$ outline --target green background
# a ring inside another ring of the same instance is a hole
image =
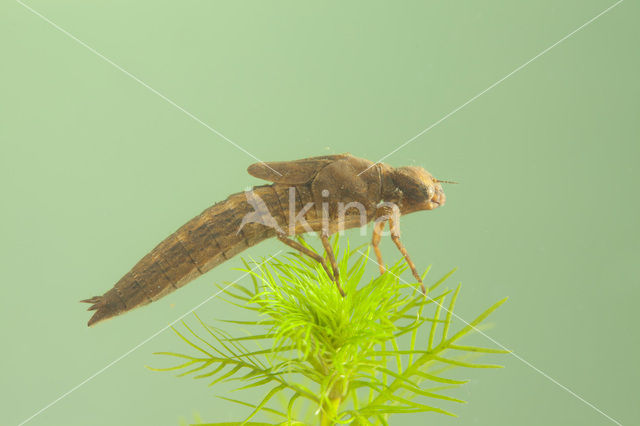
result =
[[[627,0],[385,160],[390,166],[421,165],[438,177],[462,183],[447,187],[448,201],[444,208],[408,215],[402,222],[404,242],[420,269],[432,264],[433,278],[456,266],[463,288],[458,313],[468,320],[504,295],[511,298],[492,318],[494,326],[487,334],[622,424],[634,424],[640,414],[638,392],[640,347],[637,330],[639,233],[637,188],[639,148],[638,4]],[[245,172],[255,160],[15,1],[0,4],[0,180],[1,184],[0,237],[2,348],[0,352],[0,424],[18,424],[104,367],[214,293],[214,284],[239,277],[240,256],[163,300],[91,329],[85,327],[89,314],[78,300],[105,292],[154,245],[207,206],[259,182]],[[287,160],[343,151],[376,161],[614,3],[600,0],[372,2],[154,1],[31,1],[28,5],[263,161]],[[240,420],[247,411],[213,397],[229,389],[143,368],[164,363],[152,351],[185,349],[170,331],[163,332],[31,420],[31,425],[174,425],[199,413],[204,420]],[[473,381],[458,394],[471,403],[455,408],[457,420],[434,414],[391,417],[393,425],[612,425],[611,421],[513,356],[499,357],[506,369],[465,372]],[[197,311],[204,318],[232,316],[235,311],[216,298]],[[276,240],[249,249],[244,255],[265,256],[282,248]],[[383,241],[387,262],[398,258],[392,242]],[[353,242],[367,242],[356,230],[348,235]]]

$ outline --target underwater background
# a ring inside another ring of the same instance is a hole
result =
[[[39,425],[177,425],[183,422],[241,420],[246,411],[216,397],[232,388],[151,372],[144,367],[161,363],[152,352],[185,349],[166,326],[216,292],[216,284],[241,277],[242,258],[236,257],[162,300],[92,328],[85,326],[90,314],[79,300],[103,293],[159,242],[209,205],[261,182],[245,173],[254,160],[275,161],[346,152],[375,162],[428,128],[424,133],[383,160],[392,166],[421,165],[439,178],[460,182],[446,187],[446,206],[402,217],[402,239],[417,266],[437,277],[458,266],[453,280],[464,285],[456,313],[470,319],[506,295],[510,300],[491,317],[487,334],[519,355],[499,357],[504,369],[464,372],[472,381],[455,394],[470,403],[455,408],[458,419],[430,413],[392,416],[391,425],[592,425],[631,424],[640,416],[636,384],[640,380],[637,302],[640,292],[637,266],[640,253],[639,153],[638,3],[625,0],[555,46],[559,41],[616,3],[602,0],[517,2],[373,1],[338,2],[254,1],[115,1],[105,2],[30,0],[0,4],[0,197],[0,244],[2,348],[0,352],[0,423]],[[215,297],[196,311],[201,318],[233,318],[239,311]],[[259,258],[286,248],[274,239],[251,248],[240,256]],[[395,262],[400,255],[387,237],[381,243],[386,262]],[[356,228],[346,233],[352,246],[371,240],[371,225],[363,237]],[[474,342],[492,344],[477,335]],[[228,324],[229,333],[243,332]]]

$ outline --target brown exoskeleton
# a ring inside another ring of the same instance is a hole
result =
[[[416,167],[395,168],[345,154],[340,154],[283,162],[255,163],[248,168],[249,174],[274,183],[255,187],[250,191],[235,194],[207,209],[184,225],[163,241],[144,257],[106,293],[83,301],[92,304],[88,310],[97,310],[87,324],[94,324],[156,300],[184,285],[247,248],[271,237],[275,237],[321,263],[325,271],[335,282],[341,294],[345,295],[340,283],[338,268],[328,237],[343,229],[358,227],[374,220],[372,243],[382,274],[384,270],[379,244],[386,221],[390,222],[391,238],[406,260],[415,278],[422,284],[421,278],[399,238],[398,216],[422,210],[430,210],[444,204],[445,196],[439,181],[422,168]],[[308,232],[318,232],[329,261],[329,266],[322,257],[289,237]]]

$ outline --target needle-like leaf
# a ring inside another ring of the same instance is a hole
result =
[[[183,321],[181,329],[173,328],[177,336],[193,350],[197,356],[170,352],[157,353],[178,360],[178,365],[162,368],[150,368],[156,371],[179,371],[181,376],[210,379],[210,386],[221,382],[234,383],[236,392],[261,387],[268,390],[257,404],[221,397],[226,400],[251,409],[244,422],[209,423],[213,426],[236,425],[307,425],[320,420],[320,424],[389,425],[389,417],[409,413],[430,412],[453,416],[451,412],[437,406],[445,402],[465,402],[455,396],[443,395],[443,391],[464,385],[467,381],[441,377],[449,369],[497,368],[501,366],[472,362],[475,358],[484,354],[504,354],[507,350],[458,344],[467,335],[481,329],[484,320],[505,301],[499,301],[470,322],[464,322],[453,310],[462,290],[459,284],[454,290],[441,289],[455,269],[429,285],[427,298],[415,292],[416,284],[400,278],[408,268],[403,259],[368,279],[369,251],[362,246],[351,250],[348,244],[341,250],[337,237],[330,240],[336,254],[345,298],[339,294],[333,281],[319,264],[295,252],[259,262],[243,260],[244,270],[252,281],[247,288],[238,283],[228,288],[222,287],[226,302],[242,311],[241,319],[219,319],[220,325],[241,326],[245,335],[231,335],[232,329],[214,327],[195,315],[197,328]],[[278,416],[278,423],[263,423],[250,421],[261,413]],[[455,331],[453,318],[460,319],[464,326]],[[272,407],[279,398],[282,402],[281,410]],[[306,416],[300,409],[303,404],[311,410]],[[429,268],[422,274],[426,285]],[[306,247],[316,250],[302,239],[298,239]]]

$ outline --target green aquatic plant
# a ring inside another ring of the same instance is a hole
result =
[[[404,413],[428,412],[455,415],[441,406],[465,402],[446,394],[447,390],[461,386],[468,381],[444,377],[444,371],[463,368],[495,368],[500,366],[471,362],[482,353],[505,353],[497,349],[460,345],[459,340],[473,331],[507,299],[501,300],[454,332],[453,327],[454,308],[461,288],[441,289],[454,270],[428,286],[426,297],[419,293],[417,283],[408,283],[400,277],[407,266],[401,261],[368,281],[364,280],[369,253],[361,249],[340,251],[337,238],[333,242],[346,295],[342,298],[333,282],[318,263],[295,252],[251,265],[245,261],[245,272],[252,277],[252,285],[248,287],[230,283],[220,286],[227,302],[240,308],[250,320],[219,320],[252,329],[246,336],[234,336],[196,316],[197,329],[183,321],[181,329],[174,328],[175,334],[194,350],[195,354],[168,352],[157,353],[180,360],[180,364],[165,368],[152,368],[158,371],[183,370],[180,375],[208,380],[210,386],[223,381],[237,381],[236,391],[259,387],[264,390],[260,402],[252,403],[220,396],[224,400],[243,406],[248,412],[244,420],[231,423],[207,423],[211,425],[302,425],[315,424],[388,425],[389,417]],[[251,421],[259,412],[274,420],[271,424]]]

